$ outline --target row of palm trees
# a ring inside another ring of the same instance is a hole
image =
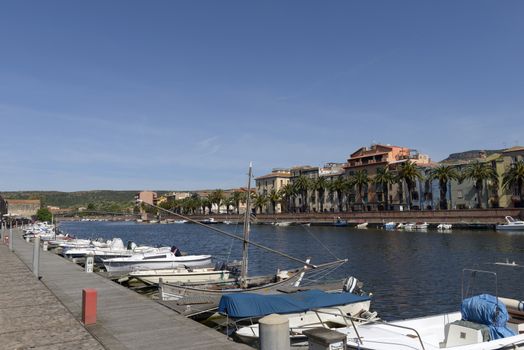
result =
[[[324,212],[324,204],[327,200],[340,212],[349,210],[353,204],[357,204],[365,210],[366,195],[370,186],[374,186],[377,193],[382,193],[381,205],[386,209],[390,208],[389,197],[389,189],[391,184],[399,184],[399,202],[403,203],[402,188],[406,188],[406,208],[411,208],[411,201],[418,182],[425,180],[430,181],[438,181],[440,196],[439,209],[448,209],[447,192],[449,183],[454,180],[461,182],[468,180],[473,182],[477,195],[478,207],[482,208],[482,194],[487,183],[492,189],[497,189],[499,184],[499,176],[490,163],[482,162],[473,162],[461,170],[449,165],[441,165],[428,171],[424,172],[414,163],[407,160],[394,169],[387,167],[378,168],[376,174],[372,177],[364,170],[360,170],[349,176],[339,176],[331,180],[324,177],[311,178],[303,175],[299,176],[291,183],[286,184],[279,190],[273,189],[266,193],[252,193],[253,206],[259,213],[271,211],[275,214],[278,205],[281,205],[283,213],[296,211],[307,212],[311,209],[308,202],[318,200],[320,212]],[[220,208],[225,206],[228,214],[235,213],[239,214],[241,206],[246,202],[247,191],[235,191],[228,195],[221,189],[217,189],[206,196],[200,196],[196,194],[184,199],[166,201],[160,204],[164,208],[185,214],[212,213],[212,208]],[[517,161],[503,174],[502,183],[504,189],[511,190],[515,189],[520,203],[524,203],[523,199],[524,171],[524,161]],[[294,205],[299,198],[299,206]]]
[[[308,199],[314,200],[317,193],[320,213],[324,211],[324,204],[327,195],[330,202],[337,206],[339,212],[344,211],[344,196],[346,200],[346,211],[353,204],[357,204],[365,210],[365,200],[366,192],[371,185],[375,185],[375,191],[383,194],[381,203],[385,209],[390,208],[389,197],[389,189],[391,184],[399,184],[399,201],[403,203],[402,186],[405,185],[407,193],[406,198],[406,204],[409,209],[418,180],[438,181],[440,196],[439,209],[448,209],[447,192],[449,183],[454,180],[461,182],[468,180],[473,182],[477,195],[477,204],[478,208],[483,208],[482,195],[486,183],[495,191],[499,188],[499,176],[490,163],[482,162],[472,162],[461,170],[449,165],[442,165],[425,172],[420,169],[416,164],[410,161],[406,161],[393,170],[388,167],[378,168],[375,176],[370,177],[365,170],[360,170],[347,177],[340,176],[331,181],[324,177],[310,178],[303,175],[297,177],[295,181],[286,185],[279,191],[272,190],[266,194],[258,194],[255,199],[256,206],[261,212],[263,207],[270,203],[274,213],[276,203],[281,203],[285,212],[296,210],[303,212],[309,211]],[[504,189],[511,190],[516,189],[518,200],[522,203],[524,179],[524,161],[520,161],[513,164],[503,175],[502,184]],[[300,198],[299,207],[294,209],[295,198]],[[313,194],[308,198],[308,193]],[[337,203],[334,203],[335,195]]]

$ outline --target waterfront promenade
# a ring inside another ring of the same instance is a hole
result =
[[[4,245],[0,245],[0,261],[4,278],[0,291],[0,347],[8,349],[23,349],[27,348],[48,349],[108,349],[112,350],[129,349],[215,349],[251,349],[244,345],[232,342],[223,335],[198,323],[177,314],[173,311],[150,299],[94,273],[86,274],[81,267],[51,252],[40,251],[40,282],[34,276],[27,266],[32,266],[33,245],[22,240],[20,231],[14,230],[14,254]],[[82,288],[95,288],[98,293],[98,305],[97,324],[84,328],[79,322],[81,316]]]

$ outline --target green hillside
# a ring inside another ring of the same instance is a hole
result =
[[[123,208],[131,208],[134,204],[134,196],[140,191],[121,191],[99,190],[93,191],[64,192],[52,191],[27,191],[5,192],[0,192],[1,196],[6,199],[40,199],[43,207],[48,206],[55,206],[63,209],[68,208],[73,208],[86,207],[90,204],[97,208],[111,206]],[[156,191],[160,196],[167,191]]]

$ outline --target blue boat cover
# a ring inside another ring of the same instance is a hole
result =
[[[490,336],[490,340],[493,340],[516,335],[512,330],[506,327],[506,323],[509,319],[509,315],[505,306],[502,302],[498,301],[496,297],[488,294],[482,294],[480,295],[471,297],[463,300],[461,307],[461,311],[462,319],[468,321],[483,324],[489,326]]]
[[[313,309],[343,305],[370,300],[369,296],[358,296],[354,294],[345,292],[339,293],[329,293],[318,290],[311,290],[307,291],[285,294],[272,294],[266,295],[251,293],[239,293],[222,295],[219,305],[218,311],[233,318],[237,318],[260,317],[274,313],[283,314],[304,312]]]

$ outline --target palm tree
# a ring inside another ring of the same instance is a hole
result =
[[[415,163],[408,160],[402,164],[399,168],[397,177],[400,182],[405,181],[408,193],[407,204],[408,209],[411,209],[411,204],[412,192],[416,184],[416,179],[421,180],[422,176],[420,172]]]
[[[235,204],[234,200],[231,196],[227,198],[226,198],[223,203],[226,207],[226,212],[228,216],[230,213],[230,207],[233,207],[234,209]]]
[[[491,181],[498,184],[498,175],[493,167],[488,163],[483,163],[476,161],[467,166],[464,171],[464,177],[473,181],[474,181],[477,194],[478,208],[482,208],[482,193],[485,181]]]
[[[318,177],[312,181],[311,185],[311,189],[318,192],[318,197],[320,205],[320,212],[324,212],[324,208],[325,192],[328,186],[327,182],[325,177],[321,176]]]
[[[200,205],[202,209],[202,212],[205,216],[206,210],[206,208],[209,208],[209,215],[211,212],[212,204],[208,198],[202,198],[200,202]]]
[[[211,203],[212,204],[216,204],[217,206],[217,213],[220,214],[220,208],[223,203],[225,196],[224,191],[220,189],[217,189],[209,194],[208,197],[208,198]]]
[[[329,191],[337,194],[337,199],[338,203],[337,204],[339,213],[340,212],[342,212],[343,200],[343,195],[345,188],[345,181],[344,177],[340,176],[339,176],[334,180],[332,180],[329,184]]]
[[[245,201],[246,196],[245,193],[245,192],[238,191],[234,191],[231,196],[230,198],[231,198],[234,204],[235,209],[236,207],[237,214],[240,214],[239,210],[240,208],[240,203]]]
[[[439,180],[440,199],[439,208],[443,210],[447,210],[447,191],[448,183],[452,180],[459,180],[459,175],[455,168],[446,165],[442,165],[438,167],[431,170],[429,174],[428,181]]]
[[[343,181],[342,188],[346,198],[346,211],[350,211],[349,210],[353,202],[351,199],[352,199],[354,193],[355,181],[354,177],[353,176],[349,176],[343,179]]]
[[[352,178],[353,186],[355,186],[357,190],[357,192],[362,209],[363,210],[365,211],[364,199],[364,195],[363,190],[368,186],[370,182],[370,178],[368,176],[367,171],[363,170],[357,170]]]
[[[273,215],[274,214],[276,213],[276,204],[280,202],[282,200],[282,196],[280,192],[274,189],[272,189],[267,196],[270,203],[271,203]]]
[[[383,193],[385,205],[385,209],[388,210],[389,208],[389,185],[395,183],[395,178],[394,174],[390,171],[388,167],[382,167],[377,169],[377,172],[372,182],[377,186],[381,187]]]
[[[291,183],[287,183],[289,184],[284,185],[279,191],[281,199],[285,204],[285,210],[286,212],[290,212],[290,202],[292,198],[296,195],[296,192],[294,187]]]
[[[294,181],[293,185],[295,189],[300,195],[302,202],[302,206],[301,211],[304,212],[306,211],[308,207],[307,200],[307,192],[309,188],[310,190],[310,179],[303,175],[301,175],[297,177],[298,178]]]
[[[507,189],[507,190],[516,189],[516,195],[519,197],[518,202],[519,200],[518,206],[522,206],[523,202],[523,193],[522,193],[524,182],[524,161],[521,160],[511,165],[511,167],[504,173],[503,178],[503,187]]]
[[[254,206],[259,209],[259,213],[263,213],[262,212],[263,207],[267,205],[269,201],[269,200],[268,196],[262,193],[258,194],[255,194],[254,199]],[[267,212],[267,207],[266,209],[266,214]]]

